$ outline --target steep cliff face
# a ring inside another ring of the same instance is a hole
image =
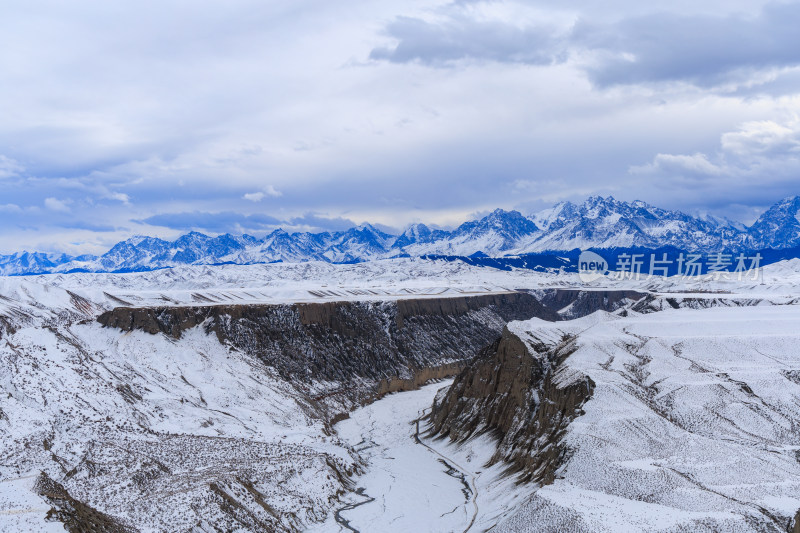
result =
[[[764,298],[738,297],[724,293],[714,294],[684,293],[672,295],[628,290],[547,289],[532,291],[543,305],[558,315],[560,320],[570,320],[586,316],[597,311],[615,312],[619,311],[624,316],[629,310],[644,314],[673,309],[706,309],[714,307],[742,307],[755,306],[764,303]]]
[[[414,390],[431,381],[442,380],[457,375],[463,367],[463,362],[457,362],[416,370],[411,378],[400,378],[396,377],[383,379],[379,382],[376,393],[379,398],[390,393]]]
[[[499,440],[492,462],[505,461],[510,465],[510,472],[519,473],[521,481],[533,481],[546,484],[553,482],[555,474],[568,452],[562,441],[563,436],[569,423],[582,413],[581,407],[591,396],[595,385],[590,378],[570,368],[566,361],[574,349],[572,339],[566,337],[554,345],[528,345],[506,328],[499,339],[483,350],[472,364],[461,372],[445,395],[434,403],[431,416],[432,433],[443,435],[455,441],[467,439],[475,433],[487,431],[495,433]]]
[[[673,309],[708,309],[718,307],[753,307],[763,304],[764,300],[760,298],[737,298],[723,295],[711,297],[689,296],[669,296],[663,295],[647,294],[642,298],[631,304],[628,308],[633,311],[644,314]]]
[[[558,313],[564,319],[572,319],[585,316],[599,310],[611,312],[630,305],[646,297],[647,293],[631,290],[592,290],[570,289],[551,289],[547,290],[536,291],[536,295],[545,306]]]
[[[418,384],[421,377],[440,378],[451,376],[483,346],[493,342],[508,321],[538,317],[549,320],[557,320],[557,315],[545,307],[533,296],[523,291],[502,294],[377,302],[335,302],[277,305],[261,305],[140,308],[120,307],[101,315],[98,319],[101,324],[126,331],[141,330],[154,334],[163,333],[177,339],[188,329],[201,326],[235,349],[254,355],[277,370],[285,379],[297,383],[334,382],[347,386],[343,394],[352,395],[399,390]]]

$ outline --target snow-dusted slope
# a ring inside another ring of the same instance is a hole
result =
[[[15,478],[34,479],[43,471],[48,478],[60,480],[72,498],[118,518],[123,524],[140,531],[173,531],[200,528],[267,530],[298,528],[321,517],[344,489],[342,477],[358,468],[347,450],[327,437],[323,421],[293,386],[279,379],[273,370],[252,356],[231,349],[199,328],[186,332],[179,343],[160,335],[104,329],[93,319],[97,310],[92,303],[64,290],[15,280],[15,287],[0,287],[0,395],[0,531],[26,531],[42,521],[49,508],[59,506],[30,492],[24,499],[16,495],[21,488],[34,489],[33,481],[22,487]]]
[[[155,271],[119,274],[99,273],[56,274],[26,277],[0,278],[0,287],[14,290],[23,285],[67,289],[88,299],[105,309],[128,305],[145,306],[250,303],[359,300],[386,300],[463,295],[524,289],[558,288],[631,290],[691,294],[695,296],[727,294],[730,298],[743,297],[787,302],[796,299],[800,293],[800,259],[779,262],[762,268],[763,275],[757,279],[717,278],[711,275],[686,278],[681,276],[632,279],[617,279],[609,276],[587,283],[574,273],[542,273],[524,269],[506,271],[472,266],[459,262],[401,258],[354,264],[333,264],[325,262],[283,263],[253,265],[183,266]]]
[[[547,531],[784,531],[800,508],[800,359],[799,306],[783,306],[729,309],[674,310],[643,316],[619,317],[601,313],[566,323],[546,323],[538,320],[514,323],[508,328],[530,346],[563,342],[565,336],[574,338],[575,348],[555,375],[562,388],[569,379],[591,379],[595,387],[580,416],[570,424],[562,441],[568,451],[553,483],[540,489],[525,506],[495,529],[502,532]]]
[[[329,264],[263,265],[248,267],[200,267],[136,274],[79,274],[0,278],[0,472],[0,531],[25,531],[43,524],[46,514],[55,508],[67,521],[78,505],[94,521],[104,516],[128,528],[145,531],[208,529],[253,531],[300,530],[330,514],[362,465],[356,455],[330,432],[328,422],[350,404],[328,395],[346,396],[360,386],[372,398],[378,385],[352,370],[329,353],[353,363],[357,347],[372,344],[388,357],[367,369],[374,372],[392,364],[379,378],[406,377],[411,371],[386,339],[390,334],[419,369],[424,363],[424,346],[439,342],[433,353],[440,359],[457,348],[444,363],[471,355],[470,335],[476,335],[475,347],[489,341],[507,321],[487,308],[454,309],[453,317],[425,315],[424,305],[415,306],[425,316],[417,321],[407,304],[401,323],[383,310],[398,310],[399,303],[342,303],[373,314],[356,326],[337,315],[331,300],[398,300],[422,292],[411,262],[379,269]],[[176,335],[151,334],[129,324],[125,329],[105,328],[97,321],[101,311],[122,305],[118,286],[137,304],[171,303],[171,312],[182,313],[180,296],[217,314],[208,321],[195,321]],[[294,307],[269,306],[269,325],[259,330],[264,336],[252,350],[253,338],[218,335],[227,325],[245,333],[258,326],[258,307],[245,304],[290,302],[298,294],[323,301],[307,325]],[[468,268],[458,289],[441,288],[426,291],[427,296],[506,291],[481,285]],[[292,379],[258,349],[273,346],[289,346],[277,355],[296,362],[298,379]],[[314,380],[311,364],[319,368],[334,367],[343,380]],[[338,280],[348,283],[347,292],[339,287],[318,297],[307,289]],[[440,321],[448,328],[412,338],[414,321],[430,326]],[[319,325],[328,309],[332,324],[327,330]],[[216,333],[206,328],[216,316],[220,325]],[[308,343],[287,342],[302,337],[308,325]],[[357,282],[368,279],[371,284],[359,289]],[[393,286],[392,280],[406,280],[406,285]]]
[[[93,273],[58,274],[21,278],[0,278],[0,282],[12,287],[24,282],[67,289],[79,293],[105,308],[127,305],[169,305],[306,302],[353,300],[394,300],[402,298],[415,298],[468,295],[555,284],[573,284],[579,281],[577,276],[559,278],[526,270],[509,272],[470,266],[460,262],[432,261],[408,258],[353,264],[333,264],[325,262],[282,263],[259,265],[184,266],[156,271],[119,274]]]
[[[578,349],[566,361],[567,367],[591,378],[596,386],[582,416],[571,422],[566,442],[573,453],[553,485],[538,491],[524,509],[516,506],[532,487],[514,488],[514,478],[501,478],[503,463],[484,469],[491,452],[487,439],[461,447],[422,439],[474,478],[475,499],[442,498],[477,528],[488,528],[504,516],[506,532],[555,523],[600,531],[617,512],[629,529],[695,528],[700,517],[714,529],[771,530],[769,515],[788,520],[797,501],[799,472],[792,461],[800,439],[796,432],[799,361],[795,325],[800,317],[795,303],[800,293],[800,261],[786,261],[765,268],[763,281],[661,278],[655,281],[603,279],[585,286],[576,275],[542,274],[524,270],[506,272],[441,261],[394,259],[345,266],[319,262],[265,265],[184,266],[170,270],[124,274],[62,274],[0,279],[0,461],[0,530],[23,531],[50,525],[43,516],[55,503],[42,494],[40,471],[62,484],[73,498],[144,531],[201,529],[244,530],[303,529],[342,507],[339,497],[361,479],[384,483],[387,477],[359,478],[370,458],[349,440],[358,434],[334,435],[319,412],[323,401],[283,378],[271,366],[196,326],[182,332],[180,338],[100,327],[96,315],[115,306],[205,306],[303,301],[387,300],[551,288],[629,289],[657,291],[647,306],[664,312],[624,318],[607,315],[560,323],[524,322],[511,327],[519,337],[557,343],[566,335],[577,335]],[[691,299],[701,299],[710,305],[759,305],[742,309],[670,310]],[[419,414],[410,412],[390,415],[403,423],[384,432],[393,435]],[[353,418],[366,424],[392,410],[377,406],[371,415]],[[431,476],[451,488],[459,486],[444,469]],[[397,451],[384,441],[380,458],[389,464]],[[432,519],[416,527],[441,530]],[[406,486],[392,494],[407,495],[415,488]],[[420,447],[408,432],[407,445]]]

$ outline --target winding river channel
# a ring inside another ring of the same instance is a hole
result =
[[[353,412],[350,418],[337,424],[336,431],[368,462],[367,472],[357,480],[358,488],[334,514],[335,523],[326,523],[327,529],[363,533],[379,531],[383,532],[470,531],[478,513],[476,473],[462,466],[457,458],[449,457],[436,442],[423,436],[425,426],[424,415],[428,413],[436,391],[449,383],[437,383],[415,391],[392,394],[370,405]]]

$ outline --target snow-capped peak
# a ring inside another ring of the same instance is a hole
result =
[[[497,209],[479,218],[465,222],[452,231],[433,229],[422,223],[411,224],[400,236],[391,235],[368,223],[335,233],[289,233],[283,229],[276,229],[261,239],[248,235],[226,235],[210,236],[193,230],[171,242],[155,237],[137,235],[118,243],[103,255],[74,257],[64,254],[26,252],[0,256],[0,274],[29,274],[46,272],[146,270],[188,264],[205,265],[223,263],[245,264],[281,261],[293,262],[315,260],[334,262],[358,262],[404,255],[412,256],[437,255],[471,256],[477,254],[498,256],[592,248],[638,247],[655,248],[669,246],[689,251],[755,250],[800,247],[800,196],[788,197],[772,206],[749,228],[713,215],[691,216],[679,211],[660,209],[640,200],[629,202],[616,200],[613,196],[591,196],[578,205],[566,201],[527,217],[517,211]]]
[[[765,212],[749,229],[750,245],[756,248],[772,248],[795,247],[800,246],[800,196],[792,196],[783,199]]]

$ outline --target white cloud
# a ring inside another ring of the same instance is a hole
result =
[[[18,175],[25,169],[18,162],[6,156],[0,154],[0,179],[4,178],[13,177]]]
[[[119,192],[111,192],[105,197],[110,199],[119,201],[126,205],[130,205],[130,198],[127,194]]]
[[[273,197],[278,197],[282,196],[282,192],[277,190],[271,185],[264,187],[261,191],[258,191],[244,194],[242,198],[249,201],[255,202],[259,202],[268,196]]]
[[[716,176],[739,177],[758,177],[765,184],[778,177],[791,173],[800,173],[800,121],[795,116],[780,122],[771,120],[743,122],[735,131],[723,133],[720,137],[719,149],[713,154],[697,153],[691,155],[669,154],[658,153],[650,164],[629,167],[632,174]]]
[[[44,204],[47,209],[58,212],[70,212],[69,204],[71,203],[71,200],[60,200],[54,197],[49,197],[44,200]]]
[[[661,153],[655,156],[650,163],[629,167],[629,173],[635,177],[634,186],[649,191],[642,196],[654,198],[653,203],[658,203],[658,198],[670,198],[685,210],[705,210],[747,222],[752,222],[752,213],[761,211],[782,198],[799,194],[798,177],[800,173],[800,121],[790,112],[782,118],[758,121],[744,121],[734,130],[722,133],[716,150],[695,153],[690,155]]]
[[[723,173],[724,169],[710,162],[705,154],[699,153],[689,155],[657,154],[654,158],[653,162],[639,166],[632,166],[629,171],[634,174],[670,173],[717,176]]]
[[[753,121],[742,124],[738,131],[723,134],[721,138],[721,147],[723,152],[742,158],[748,158],[770,154],[781,156],[794,155],[800,155],[800,121],[795,119],[782,124],[771,121]]]
[[[269,185],[263,190],[265,191],[267,195],[274,197],[278,197],[282,196],[283,193],[277,190],[271,185]]]
[[[253,193],[247,193],[243,195],[243,199],[248,200],[254,202],[258,202],[262,200],[265,196],[265,193],[261,192],[255,192]]]
[[[5,205],[0,205],[0,212],[7,212],[14,213],[21,212],[22,210],[19,205],[13,204],[3,204]]]

